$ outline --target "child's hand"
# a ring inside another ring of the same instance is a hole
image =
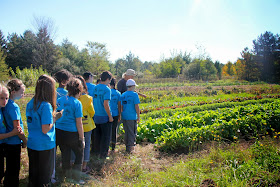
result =
[[[56,111],[55,117],[55,121],[62,117],[63,113],[63,108],[61,111],[57,112]]]
[[[109,122],[113,122],[113,117],[111,115],[109,118]]]
[[[121,120],[121,115],[119,115],[118,118],[118,122],[122,121]]]
[[[19,125],[16,129],[15,127],[11,132],[13,133],[11,134],[18,135],[24,134],[21,127]]]
[[[137,122],[138,124],[140,121],[140,117],[138,117]]]
[[[26,148],[27,147],[27,143],[22,143],[22,148]]]

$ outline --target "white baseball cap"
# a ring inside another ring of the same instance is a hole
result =
[[[134,80],[132,79],[128,79],[126,83],[126,86],[138,86]]]

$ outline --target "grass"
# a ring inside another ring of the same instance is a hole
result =
[[[258,141],[254,140],[248,141],[241,140],[236,143],[228,144],[220,142],[210,142],[200,150],[187,154],[172,154],[162,153],[155,149],[153,144],[141,144],[136,146],[136,153],[129,155],[125,154],[125,146],[118,143],[116,152],[110,154],[110,160],[103,162],[92,156],[89,165],[93,170],[87,175],[82,176],[87,182],[86,186],[96,186],[100,187],[109,186],[203,186],[203,184],[215,184],[215,186],[239,186],[243,187],[252,186],[280,186],[280,143],[278,139],[273,139],[265,136],[264,139]],[[26,186],[28,179],[28,165],[21,168],[20,179],[20,186]],[[54,186],[78,186],[72,181],[64,181]],[[22,154],[22,159],[27,159],[27,154]],[[57,173],[59,174],[61,169],[58,164]],[[60,154],[59,152],[57,162],[60,163]],[[24,148],[23,153],[27,151]]]

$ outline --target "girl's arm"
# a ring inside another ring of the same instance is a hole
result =
[[[54,124],[43,124],[42,127],[42,131],[45,135],[47,133],[52,129],[53,125]]]
[[[80,118],[76,118],[76,126],[78,131],[79,137],[80,140],[84,140],[84,133],[82,121],[82,117],[78,117]]]
[[[0,134],[0,140],[11,137],[17,135],[23,134],[23,132],[21,128],[22,127],[17,127],[19,128],[14,128],[11,132],[2,134]]]
[[[121,111],[122,113],[121,101],[119,101],[118,104],[118,113],[119,111],[118,121],[122,120],[121,119]]]
[[[106,112],[109,117],[109,122],[113,122],[113,118],[111,114],[109,104],[109,100],[104,100],[104,107]]]
[[[23,142],[23,148],[25,148],[27,144],[27,140],[24,134],[22,133],[23,134],[18,134],[18,136]],[[13,123],[14,129],[18,130],[18,129],[20,126],[20,120],[13,120]]]
[[[54,117],[53,115],[53,124],[43,124],[42,127],[42,131],[45,135],[47,133],[52,129],[53,125],[56,121],[57,120],[62,116],[63,112],[63,110],[59,111],[61,112],[56,112]]]
[[[141,122],[140,121],[140,111],[139,104],[135,104],[135,107],[138,118],[137,119],[137,123]]]

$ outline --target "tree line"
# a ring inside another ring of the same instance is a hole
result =
[[[79,50],[77,46],[65,38],[60,45],[55,45],[50,33],[49,28],[47,24],[41,24],[35,32],[27,30],[21,35],[14,33],[4,36],[0,29],[0,75],[2,80],[9,76],[9,68],[15,71],[17,67],[21,69],[33,67],[34,68],[42,68],[51,74],[65,68],[73,74],[80,74],[89,71],[97,75],[106,70],[109,70],[119,78],[129,68],[136,70],[139,76],[150,75],[159,78],[174,78],[179,76],[189,80],[204,80],[204,81],[221,79],[229,76],[237,79],[251,81],[279,82],[280,76],[280,38],[278,34],[275,35],[268,31],[260,35],[257,39],[253,40],[253,50],[247,47],[242,50],[240,58],[235,62],[228,62],[224,65],[218,61],[213,62],[209,56],[205,55],[201,55],[197,57],[192,57],[191,53],[183,52],[174,52],[171,57],[162,59],[158,62],[147,61],[143,62],[131,52],[124,57],[117,59],[114,63],[108,60],[110,54],[105,44],[97,42],[88,41],[84,49]]]

